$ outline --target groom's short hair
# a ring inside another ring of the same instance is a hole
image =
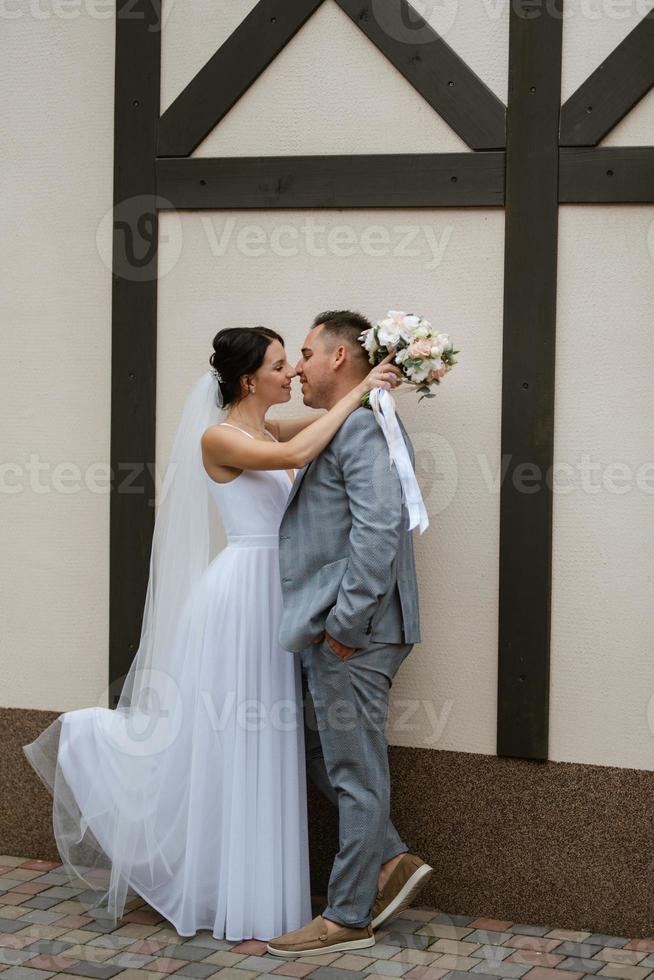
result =
[[[358,338],[362,332],[372,328],[370,321],[360,313],[348,310],[326,311],[317,315],[314,319],[312,328],[323,325],[322,335],[330,348],[339,342],[345,342],[360,358],[361,366],[368,365],[368,354]]]

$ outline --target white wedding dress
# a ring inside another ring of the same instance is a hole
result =
[[[57,770],[38,739],[23,749],[46,786],[63,779],[72,796],[67,807],[87,837],[110,859],[104,866],[169,920],[180,935],[190,936],[200,929],[211,930],[214,938],[268,940],[311,921],[302,692],[299,658],[277,645],[282,603],[278,564],[278,529],[293,481],[286,470],[244,471],[229,483],[219,484],[204,474],[227,535],[227,546],[215,556],[191,591],[172,644],[175,707],[160,740],[139,755],[133,739],[126,750],[125,716],[120,711],[94,707],[62,713],[49,729],[58,728]],[[78,843],[55,817],[55,836],[64,861]]]

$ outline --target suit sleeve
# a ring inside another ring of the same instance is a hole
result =
[[[366,408],[354,412],[342,439],[337,440],[337,457],[341,469],[351,517],[351,528],[349,536],[349,559],[335,603],[326,620],[325,627],[328,633],[346,646],[364,649],[369,645],[370,624],[380,600],[387,591],[393,562],[397,556],[400,533],[410,533],[404,526],[401,484],[395,466],[391,464],[386,440],[371,411]]]

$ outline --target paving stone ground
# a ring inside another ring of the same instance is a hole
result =
[[[634,939],[495,920],[476,915],[448,915],[420,905],[404,911],[375,933],[376,945],[360,951],[284,958],[268,955],[265,941],[251,940],[235,942],[215,939],[207,929],[190,938],[180,937],[169,922],[136,896],[114,930],[108,927],[84,903],[85,888],[70,881],[59,863],[0,855],[0,980],[77,980],[84,977],[96,980],[165,980],[173,975],[190,980],[253,980],[260,977],[323,980],[388,980],[389,976],[415,980],[523,980],[584,980],[598,976],[621,980],[654,980],[654,937]]]

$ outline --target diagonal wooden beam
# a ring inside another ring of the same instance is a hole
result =
[[[157,156],[189,156],[212,130],[318,8],[324,0],[261,0],[209,60],[163,114],[160,120]]]
[[[405,0],[335,0],[341,8],[468,146],[475,150],[504,148],[506,108],[502,102],[461,58]]]
[[[595,146],[603,139],[654,85],[654,10],[651,10],[641,21],[567,100],[561,108],[560,133],[560,146]]]
[[[552,524],[552,493],[551,476],[553,460],[558,210],[558,134],[562,48],[562,0],[553,0],[536,18],[523,16],[519,4],[510,5],[508,122],[506,156],[505,253],[501,445],[502,477],[500,508],[497,754],[544,760],[548,757]]]
[[[210,158],[164,158],[157,161],[157,182],[161,209],[334,208],[360,208],[504,206],[504,151],[459,153],[379,155],[362,155]]]
[[[564,147],[560,149],[559,164],[559,203],[654,203],[654,146],[638,147]]]

